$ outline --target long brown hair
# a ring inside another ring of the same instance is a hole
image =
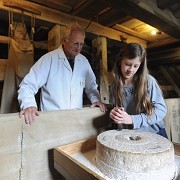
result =
[[[115,107],[116,106],[120,106],[124,107],[123,102],[124,97],[123,90],[123,82],[122,80],[123,76],[121,70],[121,62],[124,58],[133,59],[137,57],[139,57],[141,63],[139,68],[133,77],[133,85],[135,92],[134,100],[136,105],[136,113],[140,113],[143,110],[145,110],[147,115],[151,115],[153,111],[153,106],[147,94],[147,79],[148,73],[146,56],[146,52],[144,48],[140,45],[136,43],[129,43],[122,49],[118,55],[112,71],[114,79],[112,85],[112,94]]]

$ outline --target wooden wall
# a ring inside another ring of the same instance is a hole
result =
[[[0,174],[0,180],[47,180],[56,179],[58,180],[62,178],[55,170],[53,166],[53,148],[62,145],[74,142],[96,136],[102,131],[109,125],[109,121],[108,114],[102,113],[99,108],[84,108],[80,110],[66,110],[62,111],[42,112],[33,125],[26,125],[23,120],[19,118],[17,113],[11,114],[4,114],[0,115]]]

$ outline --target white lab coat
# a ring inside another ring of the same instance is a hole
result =
[[[20,104],[20,108],[24,109],[28,107],[33,106],[37,107],[37,103],[36,103],[34,95],[37,93],[39,88],[41,88],[41,98],[40,107],[42,111],[58,110],[67,109],[82,108],[83,104],[83,91],[84,87],[87,94],[92,104],[93,103],[99,101],[100,101],[99,91],[97,89],[96,79],[94,74],[88,61],[83,55],[79,54],[75,57],[74,68],[73,72],[68,61],[61,47],[57,49],[48,53],[40,58],[32,67],[21,83],[18,92],[18,100]]]

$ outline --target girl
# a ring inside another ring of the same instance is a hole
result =
[[[110,112],[110,117],[119,128],[132,129],[144,131],[148,131],[156,133],[161,135],[167,138],[167,136],[164,125],[163,120],[166,114],[167,110],[161,91],[156,81],[152,76],[148,74],[146,55],[146,51],[143,47],[136,43],[130,43],[125,46],[121,51],[118,56],[115,64],[113,68],[113,74],[114,78],[111,89],[112,91],[112,99],[114,107]]]

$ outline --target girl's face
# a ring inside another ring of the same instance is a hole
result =
[[[123,76],[125,80],[132,79],[134,75],[137,71],[139,68],[141,64],[140,59],[141,58],[137,57],[133,59],[129,59],[125,58],[121,61],[121,71]]]

